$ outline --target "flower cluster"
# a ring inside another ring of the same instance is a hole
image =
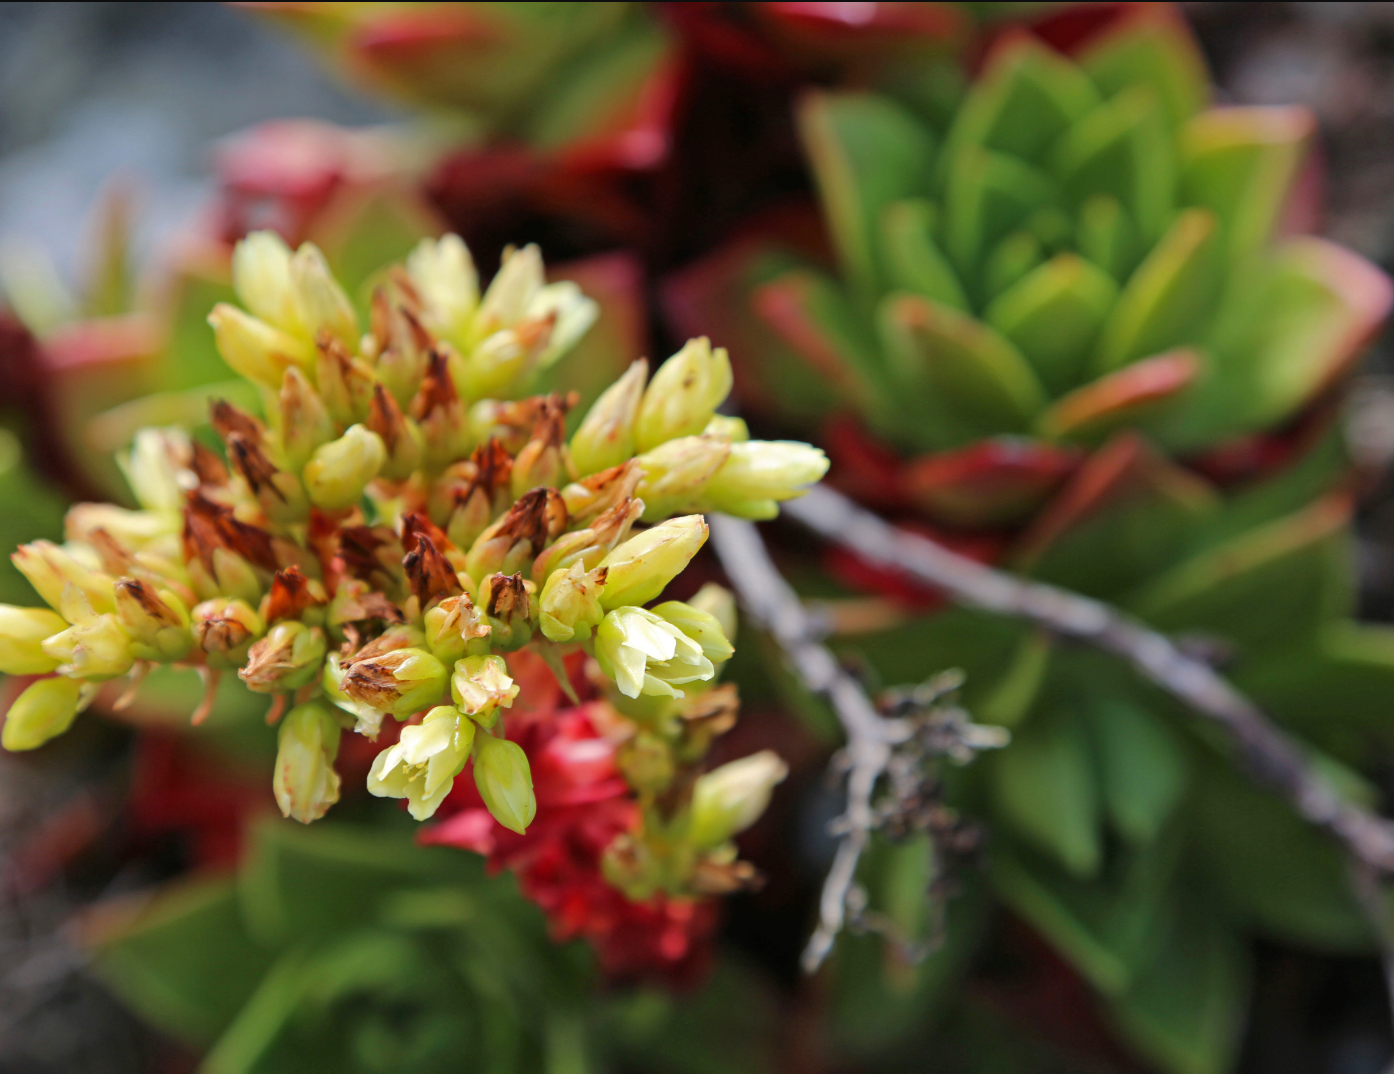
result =
[[[576,400],[554,394],[508,400],[577,340],[595,316],[595,305],[572,284],[546,285],[536,247],[512,251],[482,296],[469,252],[457,237],[423,241],[403,265],[387,270],[371,293],[366,334],[353,304],[310,243],[293,252],[269,232],[240,242],[232,266],[240,307],[220,303],[209,318],[226,362],[261,389],[266,420],[219,400],[211,409],[223,454],[178,429],[144,429],[122,462],[140,510],[89,502],[69,511],[64,545],[40,541],[21,547],[13,559],[50,609],[0,608],[0,672],[40,677],[13,704],[2,731],[7,749],[31,749],[66,729],[104,681],[130,675],[133,688],[152,665],[171,664],[199,670],[211,688],[194,721],[206,715],[218,675],[234,671],[248,689],[274,697],[268,720],[281,722],[273,788],[283,814],[308,823],[340,797],[334,759],[345,727],[375,739],[386,716],[410,723],[374,761],[367,788],[375,795],[405,798],[416,819],[431,817],[471,758],[478,793],[501,825],[522,833],[537,810],[527,757],[498,721],[519,693],[504,655],[529,648],[558,670],[569,651],[587,652],[625,698],[682,699],[687,685],[710,680],[733,650],[711,612],[672,600],[646,610],[705,542],[705,509],[766,518],[827,468],[822,453],[803,444],[750,441],[741,422],[715,414],[732,384],[727,355],[703,339],[691,342],[652,376],[641,360],[598,400],[568,441],[565,420]]]

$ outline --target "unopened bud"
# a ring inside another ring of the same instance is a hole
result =
[[[503,826],[519,834],[524,833],[536,814],[536,800],[527,756],[516,743],[485,733],[476,735],[474,754],[474,774],[476,785],[490,813]]]
[[[507,575],[500,572],[486,577],[480,587],[479,596],[480,605],[484,608],[491,628],[490,647],[502,651],[513,651],[525,645],[532,637],[532,605],[535,588],[518,573]]]
[[[150,511],[175,512],[180,510],[193,475],[190,471],[193,451],[189,435],[179,428],[144,428],[136,433],[129,452],[116,457],[132,491],[140,505]]]
[[[329,708],[318,701],[295,706],[282,720],[278,735],[278,748],[273,779],[273,790],[282,815],[306,824],[318,819],[339,799],[340,778],[333,766],[339,747],[341,727]]]
[[[290,259],[289,272],[296,295],[301,321],[310,337],[321,329],[348,345],[356,344],[359,333],[357,319],[351,303],[341,287],[332,275],[321,251],[313,243],[304,243]]]
[[[622,464],[635,454],[634,428],[643,394],[648,370],[647,360],[639,359],[632,363],[624,375],[608,388],[593,404],[570,443],[570,455],[579,475],[585,476]]]
[[[155,591],[150,585],[135,579],[123,578],[115,585],[116,613],[130,639],[132,652],[138,659],[168,662],[181,660],[193,645],[189,614],[177,596],[168,590]]]
[[[715,618],[724,637],[731,642],[735,642],[738,623],[738,607],[733,593],[724,586],[714,582],[709,582],[704,584],[692,598],[687,602],[690,606]]]
[[[6,715],[3,728],[0,732],[0,745],[11,752],[34,749],[67,730],[83,705],[83,687],[74,680],[62,676],[35,681],[15,699]]]
[[[238,676],[253,691],[265,693],[282,693],[292,691],[319,679],[326,650],[326,641],[322,630],[296,621],[286,621],[273,626],[268,633],[250,647],[246,665],[238,670]]]
[[[690,515],[667,521],[631,537],[608,554],[600,565],[608,569],[608,577],[601,599],[602,606],[607,610],[628,605],[641,605],[658,596],[669,583],[682,572],[707,539],[708,527],[701,515]]]
[[[251,232],[234,246],[232,261],[233,286],[239,300],[255,317],[293,335],[306,335],[290,273],[291,251],[279,235],[271,231],[264,230]]]
[[[19,607],[0,603],[0,673],[11,675],[34,675],[52,672],[62,661],[44,652],[41,644],[49,637],[67,629],[68,623],[59,615],[46,609]]]
[[[233,433],[227,439],[229,458],[236,470],[243,478],[267,517],[277,522],[290,523],[303,521],[308,515],[309,505],[304,488],[296,474],[277,468],[258,444],[239,434]]]
[[[690,341],[658,369],[643,396],[634,430],[636,446],[642,452],[647,452],[670,440],[701,433],[732,388],[732,371],[726,351],[720,348],[713,350],[708,339],[703,337]]]
[[[699,499],[699,509],[718,511],[749,519],[767,519],[777,516],[777,502],[799,496],[826,473],[830,463],[822,450],[803,443],[788,441],[753,441],[732,444],[727,459],[702,490]]]
[[[292,367],[286,371],[278,396],[277,441],[283,466],[297,475],[317,448],[335,438],[335,429],[324,402],[305,376],[298,368]]]
[[[372,367],[361,359],[350,356],[349,351],[336,339],[326,333],[316,336],[316,380],[317,390],[330,417],[341,426],[348,426],[361,421],[367,417],[376,382],[376,375]]]
[[[218,303],[207,318],[215,333],[215,342],[220,355],[238,374],[274,390],[279,387],[286,368],[294,364],[307,369],[312,367],[314,357],[309,344],[226,303]]]
[[[668,517],[678,511],[692,510],[706,487],[725,463],[732,449],[732,443],[720,435],[704,434],[671,440],[636,458],[635,463],[642,469],[644,476],[638,487],[638,494],[645,504],[644,520],[657,521]]]
[[[559,643],[586,640],[604,617],[600,596],[606,584],[607,568],[599,567],[592,571],[586,571],[583,563],[577,561],[569,569],[555,571],[548,577],[540,598],[540,629],[549,640]]]
[[[432,652],[444,663],[450,664],[464,656],[471,647],[470,643],[489,638],[491,629],[483,612],[476,606],[467,594],[446,598],[427,610],[424,616],[426,640]]]
[[[437,701],[445,691],[449,676],[446,668],[435,656],[421,648],[403,648],[365,658],[356,658],[346,666],[341,688],[351,699],[403,719]]]
[[[130,671],[135,659],[129,637],[114,614],[106,613],[87,617],[84,621],[46,639],[42,644],[43,652],[61,661],[58,669],[62,674],[90,681],[103,681],[123,675]]]
[[[655,606],[651,611],[676,627],[700,646],[704,655],[714,664],[723,663],[733,655],[734,649],[727,637],[720,622],[712,615],[684,602],[671,601]]]
[[[264,632],[264,624],[257,612],[246,601],[238,599],[215,598],[201,603],[193,607],[191,615],[194,638],[207,655],[209,665],[216,668],[227,669],[240,667],[245,661],[252,642]]]
[[[61,612],[63,592],[67,585],[72,584],[80,590],[97,613],[114,611],[114,579],[108,574],[83,563],[68,549],[43,540],[21,545],[11,556],[12,562],[31,584],[42,599],[54,609]]]
[[[486,727],[492,727],[496,721],[499,707],[510,708],[521,690],[507,673],[507,666],[502,657],[496,655],[467,656],[456,662],[451,679],[451,694],[456,706],[475,721]]]
[[[705,849],[717,847],[753,824],[767,808],[774,787],[787,776],[788,766],[773,750],[764,750],[722,766],[698,778],[693,789],[688,837],[696,847]]]
[[[404,480],[421,465],[424,454],[424,440],[422,432],[415,422],[405,416],[395,399],[382,385],[377,384],[366,425],[371,431],[379,436],[386,450],[380,475],[392,481]]]
[[[454,777],[460,773],[468,759],[476,739],[476,725],[451,706],[442,705],[431,709],[419,724],[402,728],[398,743],[379,754],[375,759],[367,781],[368,792],[380,797],[407,798],[410,815],[419,821],[429,819],[452,788]]]
[[[543,264],[539,248],[533,243],[522,248],[506,253],[499,270],[487,289],[480,303],[477,315],[483,333],[487,334],[515,324],[524,317],[535,297],[541,290],[545,282]]]
[[[458,235],[448,234],[437,240],[423,239],[406,259],[406,271],[419,292],[425,304],[424,316],[430,329],[463,343],[479,301],[478,275],[468,248]]]
[[[382,722],[388,713],[356,701],[343,691],[344,671],[339,653],[330,653],[326,658],[320,684],[331,704],[355,717],[354,731],[375,741],[380,731]]]
[[[688,682],[709,680],[715,676],[714,664],[704,654],[700,645],[660,616],[639,607],[625,607],[609,612],[596,631],[595,655],[602,671],[615,681],[621,693],[633,699],[643,694],[654,696],[683,697],[683,692],[674,688]]]
[[[464,407],[457,393],[446,357],[440,347],[432,349],[428,357],[427,370],[417,394],[412,401],[411,412],[421,431],[425,447],[424,460],[430,470],[441,470],[469,452],[471,436]]]
[[[317,506],[327,510],[338,510],[357,505],[369,483],[383,467],[387,454],[382,438],[361,425],[353,425],[339,438],[318,448],[304,468],[303,477],[310,500]]]

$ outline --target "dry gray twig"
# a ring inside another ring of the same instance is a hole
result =
[[[850,549],[868,562],[895,569],[938,588],[958,604],[1032,622],[1057,635],[1083,641],[1121,657],[1146,678],[1222,729],[1236,748],[1241,761],[1253,778],[1287,800],[1302,818],[1335,836],[1357,862],[1383,876],[1394,875],[1394,823],[1342,799],[1311,765],[1298,745],[1210,666],[1186,654],[1171,640],[1102,602],[996,570],[952,552],[929,539],[896,528],[828,487],[816,486],[803,497],[785,504],[782,511],[826,538]]]

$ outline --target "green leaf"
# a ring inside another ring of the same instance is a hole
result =
[[[1339,612],[1348,588],[1348,567],[1343,552],[1349,507],[1342,497],[1332,497],[1203,551],[1171,569],[1126,600],[1125,606],[1158,628],[1168,631],[1202,631],[1217,634],[1249,650],[1258,651],[1293,638],[1313,635],[1321,623]]]
[[[43,538],[61,542],[63,538],[63,519],[68,502],[51,483],[40,478],[24,460],[18,439],[8,430],[0,428],[0,538],[8,549],[28,541]],[[21,605],[32,605],[38,603],[34,589],[6,556],[0,563],[0,601]]]
[[[932,133],[910,113],[889,99],[871,94],[813,92],[804,98],[798,110],[799,132],[812,166],[830,228],[843,268],[856,290],[868,298],[879,290],[877,235],[882,212],[889,203],[921,193],[928,184],[934,147]]]
[[[1146,86],[1134,85],[1101,105],[1069,129],[1052,151],[1051,172],[1058,178],[1070,201],[1079,206],[1099,194],[1115,197],[1148,242],[1157,241],[1174,211],[1177,181],[1175,151],[1156,95]]]
[[[1287,199],[1298,166],[1303,158],[1314,129],[1314,116],[1305,108],[1234,108],[1212,109],[1196,115],[1187,123],[1181,134],[1181,187],[1185,203],[1211,208],[1225,230],[1230,257],[1238,261],[1259,250],[1272,235]]]
[[[1097,685],[1091,703],[1086,705],[1096,750],[1105,811],[1113,828],[1130,843],[1147,843],[1157,838],[1178,804],[1187,782],[1187,760],[1172,731],[1161,718],[1121,692],[1104,693],[1101,684]]]
[[[284,955],[271,967],[235,1020],[210,1051],[200,1068],[200,1074],[252,1074],[262,1068],[261,1062],[293,1015],[310,980],[306,970],[304,953],[296,951]]]
[[[974,708],[975,717],[981,722],[991,723],[1010,728],[1020,723],[1037,699],[1050,665],[1050,658],[1054,647],[1052,636],[1043,631],[1036,630],[1025,633],[1010,662],[992,685],[991,691]]]
[[[1169,231],[1139,265],[1125,285],[1102,332],[1094,357],[1095,370],[1103,374],[1138,358],[1198,340],[1213,309],[1219,284],[1220,258],[1215,216],[1207,209],[1185,209],[1176,218]]]
[[[987,70],[963,102],[946,142],[946,154],[957,156],[965,147],[983,147],[1029,160],[1040,156],[1047,146],[1063,131],[1098,102],[1098,95],[1088,79],[1069,61],[1032,39],[1021,36],[1002,46],[992,57]]]
[[[255,945],[244,927],[233,881],[222,879],[194,881],[171,887],[124,917],[118,905],[106,907],[88,941],[96,951],[93,970],[130,1006],[163,1030],[191,1043],[204,1044],[214,1039],[232,1022],[272,961],[272,955]]]
[[[880,322],[888,356],[896,365],[904,382],[924,384],[950,414],[959,418],[965,428],[983,435],[1024,430],[1046,400],[1039,381],[1020,352],[990,327],[963,313],[916,296],[896,295],[887,300],[880,310]]]
[[[894,202],[886,206],[881,219],[881,232],[887,282],[893,288],[917,294],[958,310],[969,311],[968,300],[956,275],[934,239],[939,214],[933,204],[920,198]]]
[[[1096,989],[1114,996],[1127,988],[1138,968],[1152,959],[1160,939],[1160,926],[1179,858],[1181,839],[1164,837],[1144,847],[1127,849],[1113,856],[1105,875],[1086,880],[1068,876],[1046,859],[1037,856],[1003,831],[994,836],[990,865],[992,882],[1004,902],[1045,936]]]
[[[1038,434],[1049,439],[1082,442],[1096,441],[1124,426],[1147,428],[1172,409],[1184,404],[1184,393],[1194,382],[1202,367],[1202,357],[1193,349],[1182,348],[1136,361],[1094,380],[1060,398],[1038,417],[1035,427]]]
[[[984,257],[1003,238],[1026,222],[1038,208],[1057,200],[1057,184],[1044,172],[1014,157],[969,144],[958,151],[950,162],[946,183],[944,229],[945,249],[963,279],[976,279]]]
[[[1345,862],[1337,844],[1297,816],[1288,804],[1260,789],[1215,758],[1195,782],[1188,801],[1194,812],[1193,837],[1204,865],[1216,884],[1249,923],[1278,939],[1340,952],[1366,951],[1369,944],[1369,929],[1351,892]]]
[[[1183,17],[1176,11],[1150,6],[1114,30],[1095,39],[1080,53],[1079,64],[1105,97],[1109,97],[1140,83],[1152,88],[1163,105],[1165,115],[1173,128],[1179,127],[1207,103],[1209,96],[1209,82],[1206,63]]]
[[[1023,353],[1037,373],[1046,391],[1054,397],[1074,386],[1083,374],[1085,361],[1117,295],[1117,287],[1105,272],[1074,254],[1061,254],[1030,272],[994,299],[986,311],[985,320]]]
[[[1135,267],[1140,253],[1140,243],[1135,226],[1116,198],[1109,195],[1094,195],[1087,199],[1080,208],[1076,239],[1077,249],[1081,254],[1107,273],[1117,282],[1125,281]]]
[[[1194,893],[1173,892],[1174,902],[1165,916],[1170,920],[1167,937],[1158,945],[1155,960],[1139,971],[1128,990],[1110,1001],[1112,1018],[1142,1054],[1174,1074],[1225,1074],[1232,1069],[1240,1041],[1249,984],[1249,965],[1244,945],[1214,908],[1204,906]]]
[[[1056,708],[1042,708],[1014,730],[1012,742],[987,761],[996,813],[1023,839],[1051,857],[1075,877],[1091,877],[1098,869],[1101,861],[1099,788],[1084,723],[1076,714]]]
[[[1040,241],[1030,231],[1020,230],[1008,234],[989,251],[982,265],[977,292],[984,303],[990,302],[1040,264],[1044,256]]]

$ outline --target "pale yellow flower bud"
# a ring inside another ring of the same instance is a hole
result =
[[[62,674],[94,682],[114,678],[129,672],[135,660],[129,637],[114,614],[88,615],[84,621],[46,639],[42,644],[43,652],[61,661],[58,669]]]
[[[30,675],[43,674],[53,671],[62,660],[45,653],[41,644],[49,637],[67,629],[68,624],[62,617],[47,609],[19,607],[0,603],[0,672],[9,675]]]
[[[327,510],[343,509],[358,504],[368,484],[382,468],[387,458],[386,448],[379,436],[361,425],[353,425],[339,438],[316,449],[303,471],[304,483],[310,499],[316,505]]]
[[[317,448],[335,439],[335,428],[324,402],[300,369],[293,367],[286,371],[278,397],[277,424],[275,433],[281,464],[285,469],[298,474]]]
[[[654,696],[683,697],[683,692],[674,688],[688,682],[709,680],[715,676],[715,667],[699,645],[677,627],[652,612],[636,607],[623,607],[608,613],[596,632],[595,655],[602,671],[615,681],[621,693],[634,699],[643,694]]]
[[[299,307],[290,272],[291,251],[278,234],[264,230],[250,233],[235,245],[232,261],[233,286],[239,300],[250,313],[277,328],[294,335],[304,336],[307,330],[300,317]]]
[[[718,622],[723,636],[731,642],[735,642],[738,623],[738,608],[734,595],[730,590],[716,582],[709,582],[704,584],[687,603],[692,607],[713,616]]]
[[[635,461],[645,474],[636,494],[645,502],[644,520],[659,521],[679,511],[691,510],[707,485],[725,463],[733,446],[725,437],[709,434],[672,439],[651,451],[637,457]]]
[[[599,567],[592,571],[586,571],[584,563],[577,560],[569,569],[555,571],[548,577],[540,598],[540,627],[545,637],[554,642],[561,643],[588,639],[604,617],[600,596],[607,580],[607,568]]]
[[[474,772],[476,785],[490,813],[503,826],[520,834],[526,831],[536,812],[536,803],[529,764],[525,752],[515,743],[482,732],[476,736]]]
[[[699,494],[699,508],[752,519],[767,519],[777,516],[777,502],[799,496],[826,474],[829,462],[822,450],[803,443],[788,441],[753,441],[732,444],[727,458]]]
[[[109,612],[114,610],[114,580],[111,576],[84,563],[76,557],[70,549],[58,546],[48,541],[41,540],[20,546],[10,557],[14,565],[29,581],[41,598],[53,608],[61,612],[63,594],[67,585],[72,584],[80,590],[96,612]]]
[[[448,234],[437,240],[423,239],[406,259],[407,272],[425,302],[424,319],[428,327],[460,344],[468,342],[467,333],[479,301],[478,274],[467,246],[458,235]]]
[[[715,848],[755,823],[767,807],[774,787],[788,775],[788,766],[773,750],[764,750],[722,766],[698,778],[694,786],[688,831],[689,842],[702,849]]]
[[[226,303],[218,303],[207,318],[215,333],[215,342],[220,355],[238,374],[274,390],[280,386],[285,369],[293,364],[309,370],[315,360],[310,344],[246,313]]]
[[[647,452],[670,440],[701,433],[732,388],[732,371],[726,351],[720,348],[713,350],[708,339],[703,337],[690,341],[658,369],[644,394],[635,426],[635,441],[640,452]]]
[[[433,654],[447,664],[464,657],[474,641],[486,648],[491,629],[482,610],[477,608],[470,597],[464,594],[446,598],[427,610],[423,617],[427,642]]]
[[[646,360],[640,359],[631,364],[626,373],[603,393],[592,406],[570,443],[570,454],[578,474],[583,477],[622,464],[635,454],[634,428],[643,394],[648,368]]]
[[[331,273],[322,253],[313,243],[304,243],[290,259],[289,274],[295,291],[301,323],[310,337],[322,329],[349,346],[356,344],[359,334],[357,318],[349,299]]]
[[[599,315],[599,304],[585,295],[573,281],[559,281],[545,286],[535,295],[525,314],[525,320],[537,323],[550,324],[550,330],[536,360],[538,368],[546,368],[570,350],[594,324]]]
[[[456,662],[451,679],[451,694],[456,706],[477,722],[487,727],[496,723],[498,709],[511,707],[520,689],[507,673],[507,666],[502,657],[494,655],[464,657]]]
[[[368,792],[381,797],[407,798],[409,813],[419,821],[430,819],[452,787],[454,777],[461,772],[469,757],[476,738],[476,725],[450,705],[431,708],[420,724],[403,727],[398,743],[378,755],[375,759],[367,781]]]
[[[341,727],[329,708],[318,701],[295,706],[282,720],[278,735],[278,748],[273,779],[273,791],[282,815],[306,824],[318,819],[339,799],[340,778],[333,766],[339,747]]]
[[[600,564],[609,571],[600,604],[607,610],[629,605],[640,605],[656,597],[684,569],[707,539],[708,527],[701,515],[691,515],[667,521],[631,537],[610,552]]]
[[[167,662],[181,660],[193,645],[189,614],[177,596],[168,590],[155,591],[147,583],[123,577],[116,585],[116,614],[131,640],[132,653],[139,659]]]
[[[56,677],[39,680],[31,684],[11,705],[0,733],[0,745],[11,751],[32,750],[66,731],[91,695],[84,698],[82,685],[70,678]]]
[[[198,483],[191,470],[192,448],[188,434],[178,428],[147,428],[137,431],[129,453],[117,455],[117,462],[123,472],[132,491],[140,505],[150,511],[175,513],[181,510],[186,492]]]
[[[476,315],[483,333],[487,334],[513,325],[523,318],[544,284],[544,271],[540,251],[534,243],[506,254],[498,272],[485,292]]]
[[[676,627],[700,646],[704,655],[715,665],[730,659],[734,650],[719,621],[714,616],[687,603],[676,601],[671,601],[655,606],[651,611]]]

